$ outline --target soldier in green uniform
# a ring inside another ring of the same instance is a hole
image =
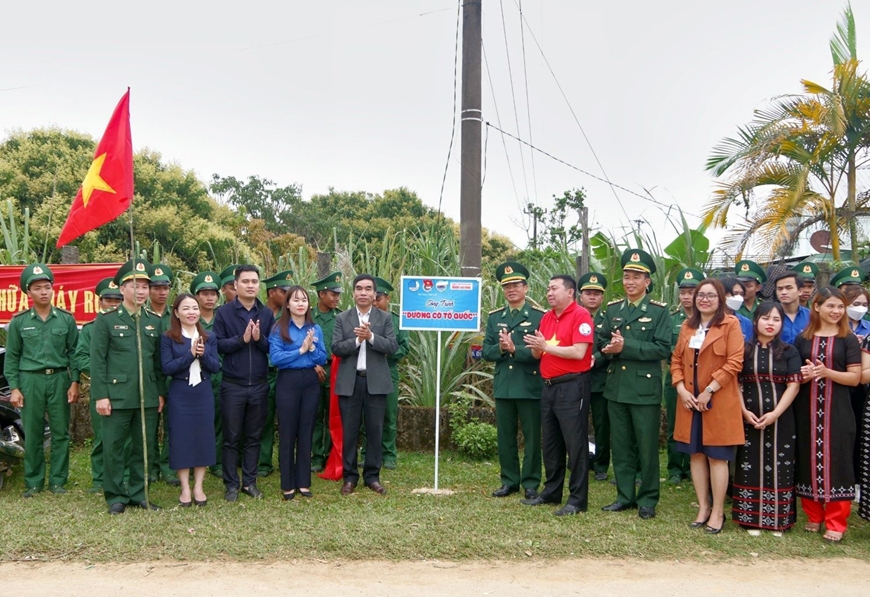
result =
[[[96,412],[95,400],[89,399],[89,406],[93,435],[93,442],[90,456],[92,472],[92,485],[88,493],[101,493],[103,489],[103,449],[101,424],[102,419]],[[99,311],[104,312],[116,308],[122,301],[121,291],[111,278],[105,278],[96,285],[95,293],[99,299]],[[78,368],[82,375],[90,375],[90,343],[93,321],[84,324],[81,329],[78,340],[75,355]]]
[[[819,268],[815,263],[809,262],[803,262],[794,266],[793,270],[798,273],[801,278],[802,282],[799,301],[800,305],[809,308],[815,291],[816,283],[816,279],[819,274]]]
[[[265,477],[273,472],[273,456],[275,435],[276,391],[277,369],[270,364],[267,376],[270,389],[267,397],[268,411],[262,434],[260,455],[258,465],[258,477]],[[266,305],[273,313],[277,322],[284,304],[288,288],[293,285],[292,280],[294,272],[290,270],[285,270],[263,281],[267,295]]]
[[[312,470],[316,472],[322,471],[332,447],[332,442],[329,427],[330,378],[332,355],[330,342],[326,342],[327,358],[327,364],[323,367],[315,366],[316,370],[321,382],[321,392],[312,443]],[[337,308],[340,299],[342,274],[334,271],[324,278],[312,283],[317,293],[318,300],[316,305],[312,309],[312,318],[322,329],[324,338],[332,338],[333,331],[335,326],[335,316],[341,311]]]
[[[169,304],[170,289],[173,279],[173,270],[164,264],[157,263],[152,265],[151,279],[150,283],[148,309],[161,320],[161,334],[169,329],[171,318],[171,311]],[[160,444],[159,458],[151,462],[151,468],[150,481],[154,482],[160,477],[167,483],[172,486],[179,486],[180,482],[175,471],[169,467],[169,436],[166,421],[166,413],[162,412],[159,416],[159,425],[162,429],[162,440]],[[157,441],[158,435],[155,436],[153,441]]]
[[[596,349],[593,353],[593,364],[590,374],[591,380],[590,408],[594,431],[595,451],[591,466],[596,481],[606,481],[610,460],[610,448],[611,442],[607,400],[603,397],[607,375],[607,359]],[[579,303],[592,314],[595,334],[600,334],[604,326],[604,311],[601,307],[607,284],[606,276],[598,272],[588,272],[579,278]]]
[[[745,288],[744,303],[737,312],[747,318],[751,321],[758,304],[763,301],[763,297],[758,295],[767,279],[767,276],[763,268],[755,262],[750,260],[737,261],[735,268],[735,274],[739,281],[743,283]]]
[[[219,299],[219,284],[221,280],[218,273],[210,271],[204,271],[196,275],[191,282],[189,290],[196,297],[200,307],[200,324],[207,333],[211,333],[214,325],[215,313]],[[217,477],[222,478],[222,447],[223,443],[222,424],[220,405],[220,387],[222,375],[220,371],[211,375],[211,380],[215,403],[215,415],[216,463],[209,468],[210,472]]]
[[[598,350],[608,361],[605,391],[611,428],[613,462],[617,488],[617,499],[602,510],[615,512],[638,507],[640,519],[654,518],[660,490],[659,474],[658,445],[662,396],[662,361],[670,355],[671,323],[666,304],[651,300],[648,295],[652,282],[649,275],[657,270],[652,256],[639,249],[629,249],[622,254],[623,281],[626,297],[608,303],[605,313],[605,324],[596,340]],[[642,484],[636,489],[635,480],[639,462]]]
[[[15,315],[8,326],[4,372],[11,390],[11,404],[20,409],[24,430],[25,453],[24,464],[25,488],[24,497],[30,497],[42,491],[45,483],[44,419],[47,412],[51,434],[49,484],[50,492],[57,494],[64,494],[69,472],[69,439],[70,405],[79,398],[79,372],[74,354],[79,332],[73,315],[65,310],[52,306],[54,275],[45,264],[31,264],[24,269],[20,277],[20,288],[25,291],[32,304],[30,308]]]
[[[667,421],[667,459],[668,483],[676,485],[684,479],[690,479],[690,458],[688,454],[677,451],[673,437],[677,404],[677,392],[672,383],[669,367],[665,375],[664,392],[664,397]],[[684,268],[677,273],[677,282],[680,306],[671,312],[671,353],[675,347],[681,330],[682,323],[692,315],[694,307],[694,290],[705,277],[703,272],[694,268]]]
[[[398,363],[407,355],[410,348],[410,341],[408,332],[400,329],[400,319],[397,314],[390,311],[390,293],[395,290],[387,281],[379,277],[375,277],[376,287],[375,306],[383,311],[390,313],[392,317],[393,326],[398,344],[398,350],[393,354],[388,356],[388,362],[393,385],[393,391],[387,395],[382,444],[383,456],[383,468],[394,470],[397,466],[397,427],[399,388],[399,378]],[[361,443],[365,447],[365,440]]]
[[[223,304],[232,302],[236,298],[235,279],[235,271],[239,266],[237,263],[229,266],[220,272],[220,291],[224,299]]]
[[[505,262],[496,267],[496,278],[501,286],[508,305],[493,311],[488,315],[482,353],[484,359],[495,363],[493,390],[496,407],[496,422],[501,486],[492,493],[493,497],[506,497],[523,489],[525,498],[530,500],[536,498],[542,475],[541,398],[543,383],[539,371],[539,360],[535,359],[523,339],[526,334],[535,334],[545,311],[526,300],[529,272],[526,267],[516,262]],[[517,443],[518,419],[523,431],[524,451],[521,468]]]
[[[155,436],[158,413],[162,410],[166,388],[165,377],[162,372],[159,350],[161,330],[161,320],[143,307],[149,292],[150,266],[143,260],[135,259],[123,264],[113,279],[120,289],[124,300],[118,308],[98,315],[93,325],[90,355],[92,400],[96,400],[96,412],[103,417],[104,472],[103,479],[104,495],[111,514],[122,514],[128,505],[148,509],[160,509],[145,500],[145,453],[150,459],[156,457],[156,447],[149,441],[143,441],[141,408],[144,404],[145,437],[149,440]],[[124,446],[129,437],[132,442],[129,481],[125,486],[123,479],[125,467]],[[143,380],[143,392],[140,392],[140,367]]]

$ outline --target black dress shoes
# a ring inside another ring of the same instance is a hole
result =
[[[355,483],[347,481],[349,482],[344,482],[341,488],[340,493],[345,496],[352,494],[355,490]]]
[[[656,516],[656,512],[654,507],[640,507],[638,514],[639,518],[646,520],[654,518]]]
[[[227,488],[225,495],[225,500],[228,502],[236,502],[238,499],[238,492],[239,494],[238,488]]]
[[[114,503],[109,506],[108,511],[110,515],[116,515],[123,514],[126,509],[126,505],[122,503]]]
[[[518,488],[511,487],[506,485],[504,485],[492,493],[492,497],[500,498],[502,497],[506,497],[519,491]]]
[[[554,515],[560,517],[565,516],[576,515],[577,513],[586,512],[577,506],[569,504],[567,504],[554,512]]]
[[[241,491],[251,497],[255,499],[259,499],[263,498],[263,492],[253,483],[247,487],[243,487]]]
[[[383,495],[387,493],[387,491],[377,480],[366,485],[369,489],[378,494]]]
[[[631,509],[637,508],[637,506],[632,504],[626,504],[617,501],[603,507],[602,506],[602,511],[611,512],[619,512]]]
[[[539,495],[531,499],[526,499],[520,500],[521,504],[529,506],[538,506],[546,504],[557,504],[561,503],[557,501],[547,500]]]
[[[531,488],[526,488],[524,493],[525,499],[533,499],[539,496],[536,490]]]

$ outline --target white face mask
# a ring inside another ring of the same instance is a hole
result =
[[[726,296],[725,302],[727,307],[735,311],[737,311],[743,304],[744,300],[742,296],[736,295],[734,296]]]
[[[854,320],[861,320],[868,311],[868,307],[862,306],[848,306],[846,310],[848,317]]]

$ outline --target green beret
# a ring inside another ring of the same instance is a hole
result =
[[[693,268],[684,268],[677,273],[677,284],[679,288],[693,288],[699,285],[702,280],[705,279],[704,273],[700,270]]]
[[[865,275],[859,266],[851,267],[851,266],[843,269],[831,278],[830,285],[840,288],[842,286],[848,284],[861,284]]]
[[[311,285],[315,287],[315,291],[328,290],[341,293],[342,289],[341,283],[342,277],[341,272],[332,272],[324,278],[320,280],[311,283]]]
[[[116,285],[112,278],[105,278],[98,283],[95,290],[96,294],[100,299],[105,298],[111,298],[122,299],[123,297],[117,284]]]
[[[282,287],[285,288],[292,286],[292,280],[294,272],[291,270],[285,270],[263,281],[266,290]]]
[[[157,263],[152,265],[151,272],[151,285],[160,286],[167,286],[171,284],[173,277],[173,272],[171,268],[164,264]]]
[[[742,260],[737,262],[735,269],[735,274],[738,279],[743,280],[754,280],[760,284],[764,284],[768,278],[765,271],[760,265],[753,261],[749,260]]]
[[[20,287],[26,292],[33,282],[46,280],[54,284],[54,276],[50,269],[45,264],[37,263],[26,266],[20,275]]]
[[[607,286],[607,282],[606,278],[603,274],[596,272],[589,272],[580,277],[578,284],[580,291],[587,290],[598,290],[603,292]]]
[[[377,293],[382,293],[389,294],[395,290],[391,284],[385,280],[379,277],[375,276],[376,290]]]
[[[656,266],[653,257],[648,253],[640,249],[628,249],[623,254],[621,258],[621,266],[624,271],[636,271],[651,274],[656,272]]]
[[[220,286],[231,283],[235,280],[235,271],[241,264],[234,264],[229,266],[220,272]]]
[[[150,277],[151,267],[147,260],[141,259],[131,259],[122,265],[114,276],[113,281],[119,287],[125,282],[131,279],[139,279],[150,282]]]
[[[216,272],[210,271],[205,271],[197,274],[190,283],[190,291],[192,294],[196,294],[201,291],[210,289],[217,291],[219,288],[220,277]]]
[[[507,261],[497,266],[495,275],[498,282],[504,285],[520,281],[527,282],[530,274],[527,268],[518,262]]]
[[[803,262],[794,266],[792,270],[802,277],[805,282],[808,281],[814,282],[819,273],[819,268],[815,263],[809,262]]]

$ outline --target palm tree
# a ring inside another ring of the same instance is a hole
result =
[[[778,97],[769,108],[755,111],[755,117],[749,125],[739,128],[737,138],[725,138],[713,151],[705,167],[719,179],[720,187],[703,209],[704,224],[722,227],[727,225],[731,205],[742,205],[746,211],[746,220],[735,226],[726,241],[739,256],[751,240],[770,248],[771,254],[787,254],[800,234],[811,227],[825,227],[830,230],[833,259],[840,260],[840,230],[849,225],[851,248],[859,246],[854,216],[868,212],[866,194],[859,197],[856,188],[857,169],[870,162],[870,81],[859,71],[854,18],[849,5],[830,42],[833,61],[831,89],[807,80],[801,80],[804,94]],[[756,191],[764,191],[764,197],[756,197]]]

